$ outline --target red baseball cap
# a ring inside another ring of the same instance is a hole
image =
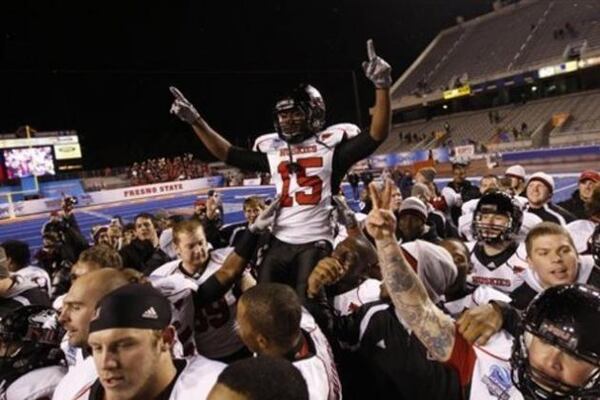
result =
[[[579,182],[582,182],[586,180],[591,180],[594,182],[600,182],[600,173],[597,172],[593,170],[586,170],[581,173],[581,174],[579,178]]]

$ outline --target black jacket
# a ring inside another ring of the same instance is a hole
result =
[[[571,198],[558,204],[561,207],[573,214],[579,219],[586,219],[588,218],[585,204],[582,199],[581,201],[579,189],[577,189],[572,194]]]

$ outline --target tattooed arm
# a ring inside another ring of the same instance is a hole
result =
[[[367,219],[366,223],[367,231],[375,240],[384,283],[395,308],[396,313],[415,334],[433,357],[439,361],[447,361],[451,356],[455,339],[455,328],[454,321],[446,315],[431,301],[420,279],[404,257],[401,249],[395,238],[396,218],[389,208],[391,188],[387,182],[381,194],[374,185],[370,186],[371,196],[374,206]]]
[[[429,351],[434,358],[440,361],[445,361],[449,359],[454,345],[455,326],[453,321],[438,308],[429,298],[425,288],[415,272],[404,258],[400,247],[392,236],[376,242],[384,282],[395,308],[397,314],[410,328]]]

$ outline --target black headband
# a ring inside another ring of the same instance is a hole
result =
[[[131,328],[155,330],[159,330],[163,329],[169,325],[171,321],[171,309],[169,301],[156,289],[150,285],[138,284],[129,284],[113,291],[106,296],[98,303],[95,316],[90,323],[89,333],[107,329],[120,328]]]

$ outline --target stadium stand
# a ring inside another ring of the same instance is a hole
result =
[[[600,9],[596,0],[563,0],[559,1],[535,0],[520,2],[450,28],[440,33],[424,52],[397,82],[393,95],[394,100],[398,100],[405,96],[434,91],[451,86],[457,77],[464,83],[465,79],[472,83],[483,77],[511,72],[535,66],[543,62],[556,61],[563,61],[568,45],[582,46],[585,41],[584,50],[589,53],[600,48]]]

